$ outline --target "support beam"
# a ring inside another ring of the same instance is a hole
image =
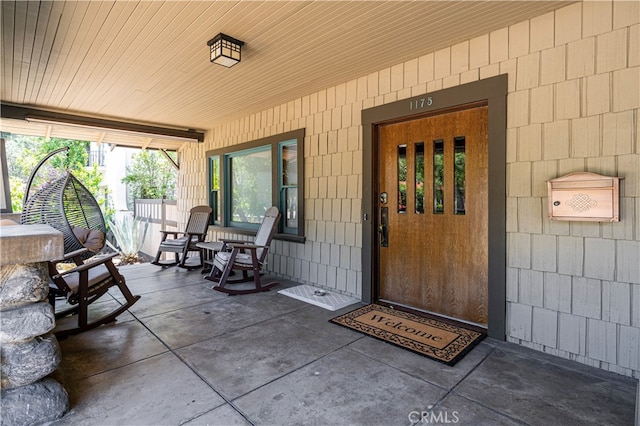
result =
[[[146,150],[153,140],[153,138],[151,137],[145,139],[141,147],[142,150]]]
[[[101,132],[100,132],[95,142],[98,146],[102,143],[106,134],[107,133],[103,131]]]
[[[163,148],[159,150],[165,156],[168,161],[172,164],[175,169],[179,171],[180,169],[180,168],[179,164],[174,161]]]
[[[0,110],[2,118],[7,118],[38,122],[50,124],[58,124],[111,131],[115,131],[140,135],[140,134],[178,140],[198,142],[204,142],[204,132],[191,129],[180,129],[108,119],[55,112],[16,105],[1,103]]]

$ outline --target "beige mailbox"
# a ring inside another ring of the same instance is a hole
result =
[[[548,180],[548,215],[551,220],[590,221],[607,222],[619,222],[619,181],[623,178],[605,176],[587,172],[579,172]]]

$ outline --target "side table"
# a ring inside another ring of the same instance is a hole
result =
[[[223,243],[215,241],[217,242],[200,242],[195,245],[202,250],[203,254],[203,268],[202,273],[209,273],[213,265],[213,261],[216,253],[222,249]]]

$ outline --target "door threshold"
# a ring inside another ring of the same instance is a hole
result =
[[[488,333],[488,327],[485,325],[472,322],[421,309],[398,303],[382,299],[379,299],[376,303],[396,310],[412,313],[427,318],[431,318],[457,326],[463,326],[468,329],[481,333],[486,334]]]

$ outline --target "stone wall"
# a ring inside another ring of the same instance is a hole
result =
[[[0,356],[0,380],[2,411],[1,425],[23,425],[40,424],[60,418],[68,408],[68,396],[62,385],[49,376],[57,369],[61,359],[61,355],[57,340],[51,332],[55,326],[55,317],[52,307],[47,301],[49,281],[46,260],[61,257],[63,253],[63,239],[61,233],[46,225],[0,226]]]

